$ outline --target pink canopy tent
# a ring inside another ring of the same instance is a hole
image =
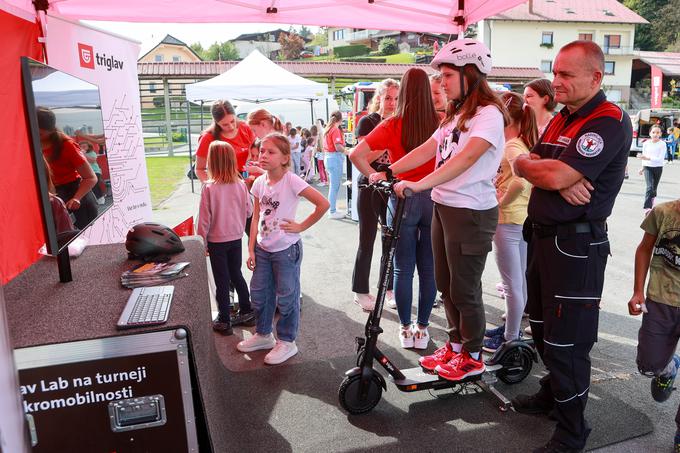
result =
[[[50,5],[47,12],[74,20],[88,20],[144,22],[197,23],[282,23],[409,31],[421,31],[457,34],[461,28],[520,4],[525,0],[282,0],[180,0],[38,0],[36,4]],[[0,0],[0,8],[19,10],[31,15],[35,12],[32,0]]]

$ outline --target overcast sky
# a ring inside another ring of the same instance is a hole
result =
[[[227,41],[245,33],[263,32],[280,28],[285,30],[289,29],[289,24],[258,23],[244,24],[227,23],[223,24],[190,24],[154,23],[104,22],[100,21],[82,21],[86,23],[100,29],[114,33],[141,42],[141,54],[145,53],[156,45],[168,34],[190,45],[198,41],[206,48],[215,42]],[[318,32],[318,27],[307,27],[313,32]],[[294,28],[299,29],[299,24]]]

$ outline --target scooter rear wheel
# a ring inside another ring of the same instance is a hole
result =
[[[503,368],[496,372],[496,376],[503,382],[507,384],[515,384],[521,382],[530,374],[533,364],[533,360],[530,353],[522,348],[519,347],[507,352],[502,358],[499,363]]]
[[[377,405],[381,398],[382,392],[382,385],[374,370],[373,375],[369,382],[369,386],[365,400],[361,398],[359,392],[360,383],[361,379],[361,375],[348,376],[344,379],[339,388],[338,394],[341,407],[351,414],[357,415],[369,412]]]

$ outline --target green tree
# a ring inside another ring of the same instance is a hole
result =
[[[239,59],[239,55],[238,51],[233,43],[228,41],[220,43],[217,42],[213,43],[205,52],[205,59],[209,61],[218,61],[235,60]]]
[[[399,48],[397,44],[395,39],[391,38],[384,38],[380,41],[378,49],[381,55],[391,55],[399,53]]]
[[[328,27],[320,27],[319,32],[313,35],[313,37],[310,43],[310,46],[314,46],[327,47],[328,45]]]
[[[302,25],[298,33],[303,39],[307,39],[312,34],[311,30],[304,25]]]
[[[280,56],[285,60],[289,60],[298,59],[300,56],[300,54],[304,48],[304,40],[298,35],[294,33],[281,33],[279,36],[279,44],[281,45]]]
[[[652,24],[652,33],[661,50],[672,51],[677,48],[680,26],[680,0],[671,0],[659,10],[657,15],[658,19]]]
[[[202,45],[198,42],[194,43],[189,46],[202,60],[206,60],[207,59],[205,55],[205,50]]]
[[[642,50],[653,51],[663,51],[670,43],[662,41],[659,36],[655,34],[655,27],[658,29],[664,27],[664,21],[669,19],[668,15],[665,17],[660,13],[672,0],[623,0],[623,4],[650,22],[649,24],[640,24],[636,25],[635,34],[635,47]],[[677,8],[670,17],[675,17],[679,14]]]

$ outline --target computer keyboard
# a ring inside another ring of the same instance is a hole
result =
[[[118,329],[144,326],[162,324],[167,321],[170,307],[174,290],[174,286],[155,286],[153,287],[142,287],[134,289],[127,302],[117,324]]]

